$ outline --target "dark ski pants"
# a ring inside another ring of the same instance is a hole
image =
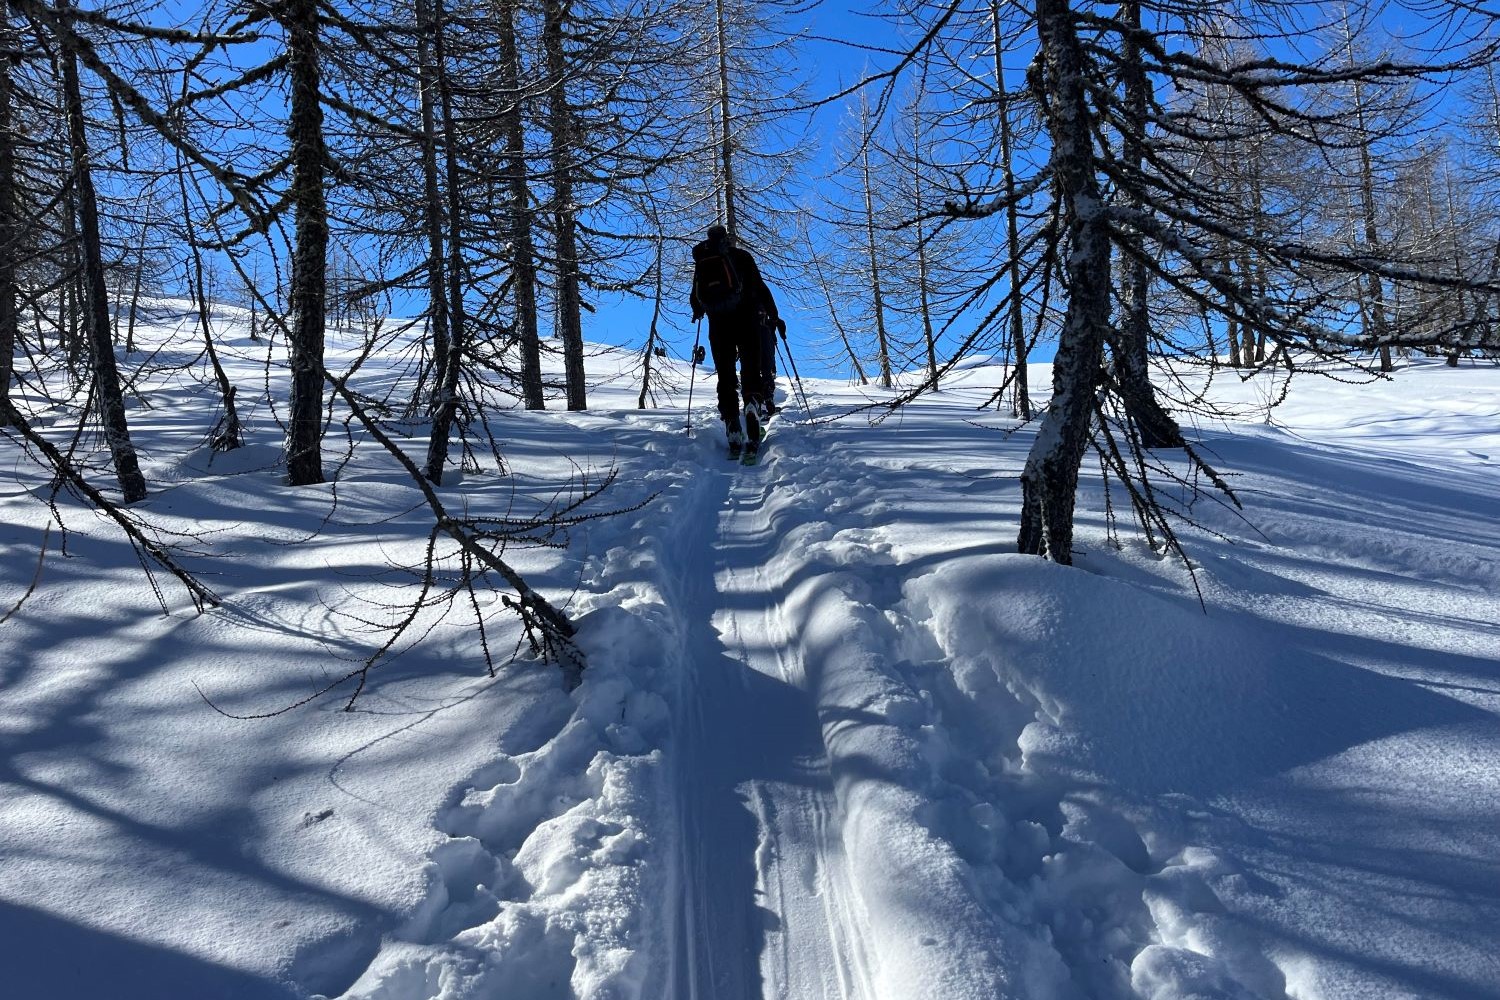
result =
[[[717,375],[717,393],[720,415],[728,428],[737,429],[741,428],[739,391],[742,384],[746,403],[755,402],[763,405],[766,400],[764,393],[765,380],[762,370],[764,346],[761,326],[754,318],[732,316],[710,317],[709,345]],[[738,378],[736,370],[737,361],[739,367]]]

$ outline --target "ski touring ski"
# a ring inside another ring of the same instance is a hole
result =
[[[741,464],[748,467],[757,465],[764,452],[764,444],[769,431],[770,419],[766,417],[762,423],[762,419],[748,407],[745,412],[748,439],[741,453],[740,460]]]

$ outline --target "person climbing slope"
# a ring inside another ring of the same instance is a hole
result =
[[[707,231],[707,239],[693,247],[694,277],[690,300],[694,321],[707,314],[709,322],[709,344],[716,371],[719,413],[725,425],[731,457],[739,457],[742,452],[755,453],[759,448],[762,429],[768,414],[768,380],[764,371],[764,323],[780,324],[776,303],[751,253],[735,245],[724,225],[714,225]]]

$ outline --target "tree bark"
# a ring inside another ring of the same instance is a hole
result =
[[[19,214],[20,201],[17,183],[12,106],[14,102],[12,73],[18,57],[19,40],[11,24],[9,10],[0,11],[0,426],[8,425],[11,411],[9,395],[14,375],[14,353],[19,337],[20,309],[16,262],[22,230]]]
[[[733,140],[730,107],[730,90],[728,46],[725,0],[715,0],[715,30],[718,78],[719,89],[718,94],[720,139],[720,153],[722,176],[722,193],[724,212],[724,225],[732,240],[737,234],[738,223],[736,182],[733,166]]]
[[[929,267],[925,237],[925,231],[919,213],[916,231],[917,241],[918,285],[919,305],[927,357],[928,379],[935,391],[938,387],[939,375],[928,280]],[[920,178],[920,171],[915,171],[917,189],[916,193],[918,212],[923,211]]]
[[[132,288],[130,302],[128,307],[124,349],[127,356],[135,352],[135,333],[144,278],[144,261],[148,226],[143,224],[136,252],[136,260],[132,268]]]
[[[281,14],[287,35],[291,89],[289,136],[292,148],[292,198],[296,230],[290,307],[293,314],[289,340],[291,372],[290,412],[287,427],[286,458],[290,485],[322,483],[321,447],[329,232],[324,185],[327,156],[323,132],[319,46],[320,27],[317,0],[287,0]]]
[[[917,288],[919,313],[922,324],[927,360],[928,380],[934,392],[938,387],[939,374],[931,306],[930,271],[924,215],[927,209],[923,179],[922,158],[924,133],[920,101],[913,109],[913,160],[911,173],[913,185],[913,203],[916,218],[915,225],[917,265]],[[928,63],[923,57],[920,95],[926,96]]]
[[[1367,130],[1363,87],[1357,79],[1353,84],[1355,126],[1358,136],[1360,210],[1365,244],[1363,252],[1373,257],[1380,253],[1380,240],[1376,216],[1373,162]],[[1389,345],[1382,342],[1388,332],[1384,304],[1384,290],[1379,276],[1372,272],[1367,277],[1368,308],[1360,310],[1370,323],[1367,332],[1377,341],[1381,372],[1388,372],[1394,369]],[[1350,65],[1355,65],[1354,38],[1346,10],[1343,23]]]
[[[445,176],[447,191],[447,313],[449,329],[444,356],[438,359],[439,377],[425,472],[431,482],[440,485],[449,447],[452,424],[456,415],[465,341],[465,314],[463,294],[462,217],[462,197],[457,145],[457,133],[451,88],[446,70],[445,21],[441,0],[432,0],[436,74],[442,123]]]
[[[130,435],[112,337],[97,206],[76,55],[68,34],[63,32],[61,59],[69,129],[69,137],[82,257],[85,309],[83,319],[92,368],[95,401],[125,503],[136,502],[148,495]],[[68,11],[71,5],[65,0],[59,0],[58,11]]]
[[[431,325],[432,383],[427,398],[429,413],[441,406],[442,367],[447,358],[449,342],[448,295],[444,272],[443,214],[437,155],[439,140],[436,120],[437,70],[433,64],[433,39],[441,29],[435,12],[436,0],[417,0],[417,51],[422,142],[421,156],[423,177],[423,224],[427,241],[427,284],[429,321]]]
[[[509,215],[512,258],[511,262],[515,303],[514,314],[521,355],[521,386],[524,405],[529,410],[545,409],[544,389],[541,371],[536,291],[537,283],[536,249],[533,236],[520,74],[520,63],[515,20],[516,5],[514,0],[503,0],[498,7],[501,20],[499,36],[501,87],[509,102],[500,115],[504,140],[510,198]]]
[[[1073,523],[1079,468],[1090,439],[1095,406],[1094,387],[1099,373],[1110,314],[1110,234],[1092,146],[1095,123],[1085,94],[1082,49],[1068,0],[1037,0],[1039,61],[1033,64],[1033,87],[1037,89],[1052,147],[1051,161],[1056,195],[1062,202],[1062,219],[1070,252],[1066,258],[1070,296],[1054,361],[1053,395],[1022,473],[1023,504],[1017,548],[1023,553],[1044,555],[1063,565],[1072,562]]]
[[[1024,329],[1020,288],[1021,260],[1021,246],[1019,234],[1019,207],[1016,203],[1017,184],[1013,163],[1013,139],[1002,58],[1003,42],[999,0],[991,0],[990,8],[995,79],[1004,189],[1008,207],[1006,213],[1008,269],[1011,299],[1008,312],[1010,337],[1016,367],[1012,385],[1012,415],[1028,421],[1033,415],[1029,393],[1028,370],[1028,344]]]
[[[543,45],[547,67],[553,199],[552,212],[555,228],[556,263],[558,268],[557,311],[558,333],[563,346],[567,409],[584,411],[587,407],[581,323],[580,266],[578,254],[573,186],[574,156],[577,146],[573,117],[567,94],[567,65],[563,39],[568,0],[546,0],[544,6]]]
[[[187,168],[179,154],[177,165],[177,174],[183,214],[183,222],[190,254],[188,279],[198,313],[199,324],[205,350],[220,391],[224,414],[223,419],[210,435],[210,444],[214,451],[224,452],[236,449],[243,445],[242,428],[235,403],[236,391],[220,361],[213,338],[210,307],[204,280],[204,264],[201,252],[188,221],[191,217],[191,207],[186,180]]]
[[[1112,342],[1116,378],[1127,415],[1134,422],[1141,445],[1147,448],[1181,447],[1184,443],[1179,426],[1160,403],[1150,380],[1148,349],[1151,326],[1149,292],[1150,278],[1144,261],[1133,255],[1125,256],[1124,314]],[[1122,163],[1134,182],[1126,186],[1125,201],[1136,212],[1148,211],[1138,187],[1143,170],[1150,85],[1145,73],[1136,32],[1142,30],[1139,0],[1131,0],[1120,5],[1125,27],[1122,56],[1126,124],[1122,141]],[[1135,248],[1138,254],[1145,252],[1144,246]]]
[[[874,207],[868,143],[861,150],[861,162],[864,193],[865,223],[872,301],[876,328],[881,386],[888,389],[893,385],[886,326],[883,290],[881,282],[874,223]]]
[[[663,300],[664,261],[665,253],[664,241],[660,232],[659,220],[652,219],[658,234],[655,249],[653,310],[648,332],[648,336],[642,356],[643,369],[641,387],[637,403],[638,409],[646,409],[648,397],[651,393],[651,383],[653,372],[654,350],[658,340],[658,332]]]

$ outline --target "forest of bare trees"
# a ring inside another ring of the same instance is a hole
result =
[[[481,0],[208,2],[191,11],[144,1],[8,0],[0,32],[0,414],[7,438],[126,530],[148,565],[177,575],[200,601],[213,598],[129,506],[149,494],[130,436],[136,386],[170,360],[135,351],[137,314],[159,298],[191,299],[202,318],[201,382],[221,403],[214,448],[240,445],[238,405],[264,392],[286,434],[282,471],[290,488],[336,476],[325,439],[331,420],[359,428],[421,482],[436,525],[476,575],[494,574],[543,645],[567,637],[569,624],[499,556],[501,532],[446,508],[435,488],[474,452],[503,452],[490,417],[508,409],[588,408],[585,352],[609,303],[636,301],[653,320],[631,334],[642,355],[641,405],[654,396],[656,348],[686,349],[662,325],[684,311],[687,247],[715,220],[754,250],[808,322],[801,343],[830,370],[896,390],[891,402],[940,388],[956,363],[985,355],[1006,366],[991,403],[1039,428],[1023,477],[1018,548],[1069,563],[1078,472],[1090,452],[1122,486],[1152,544],[1174,546],[1173,520],[1153,482],[1224,484],[1182,429],[1192,405],[1157,370],[1162,357],[1245,372],[1350,357],[1386,373],[1404,353],[1493,360],[1500,345],[1500,80],[1495,64],[1496,18],[1461,2],[1315,4],[929,0],[876,10],[888,43],[819,38],[815,8],[788,0]],[[244,303],[257,336],[284,353],[283,390],[234,385],[219,362],[208,314],[213,301]],[[355,371],[328,368],[326,339],[358,328],[367,352],[404,352],[406,379],[374,396]],[[841,44],[864,60],[848,87],[816,81],[811,49]],[[1025,365],[1034,356],[1052,359],[1051,397],[1039,405]],[[421,448],[396,443],[391,421],[424,428]]]

